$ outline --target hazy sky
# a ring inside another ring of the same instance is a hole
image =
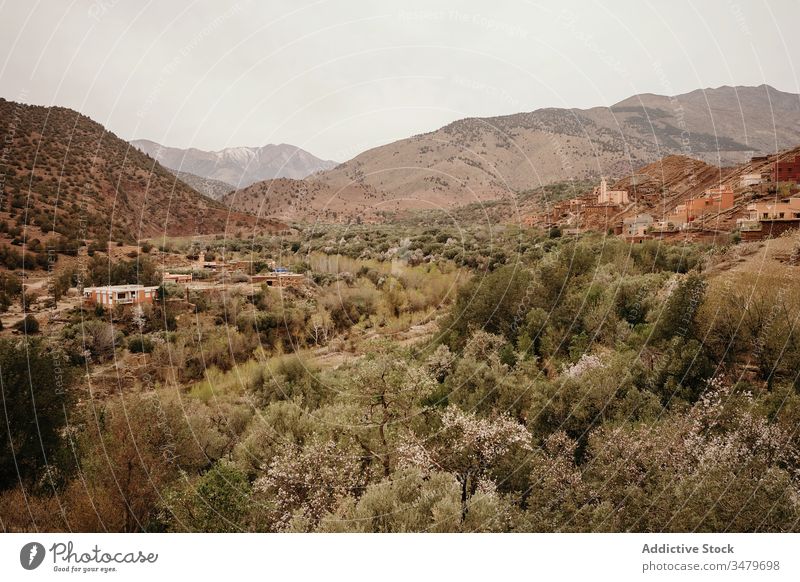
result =
[[[587,107],[611,104],[638,92],[677,94],[704,87],[769,84],[785,91],[798,92],[798,73],[792,58],[800,56],[800,4],[799,0],[541,1],[441,1],[435,0],[369,1],[243,0],[236,2],[207,1],[57,0],[0,0],[0,95],[6,99],[78,109],[126,139],[147,138],[167,145],[215,150],[231,146],[291,143],[322,157],[342,161],[370,147],[434,129],[461,117],[505,114],[545,107]]]

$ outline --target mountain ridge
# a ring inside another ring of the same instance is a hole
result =
[[[0,201],[0,220],[6,225],[6,231],[23,232],[27,229],[52,235],[60,235],[71,241],[86,239],[128,241],[162,235],[216,234],[259,227],[266,231],[284,230],[286,226],[270,220],[258,220],[253,216],[232,210],[192,189],[155,161],[87,116],[68,108],[30,105],[0,99],[0,143],[4,144],[2,163],[2,197]]]
[[[223,198],[232,208],[268,208],[271,215],[291,220],[380,220],[382,213],[429,207],[451,208],[514,196],[519,192],[566,180],[596,179],[603,175],[618,178],[671,154],[684,154],[717,166],[744,163],[751,155],[773,153],[800,143],[800,95],[783,92],[768,85],[699,89],[677,96],[642,94],[624,99],[611,106],[582,109],[543,108],[533,111],[485,118],[473,117],[452,121],[441,128],[367,150],[334,168],[308,178],[303,185],[264,181],[236,191]],[[256,201],[257,196],[272,198],[263,204]]]
[[[137,139],[129,142],[135,147],[157,160],[168,169],[226,183],[234,188],[245,187],[253,183],[267,179],[280,178],[301,179],[320,171],[332,169],[338,163],[328,160],[323,160],[296,146],[284,143],[259,146],[238,146],[225,148],[215,151],[209,151],[196,148],[180,148],[165,146],[151,140]]]

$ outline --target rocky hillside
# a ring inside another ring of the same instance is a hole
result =
[[[309,178],[305,188],[297,186],[291,204],[281,202],[281,187],[272,183],[257,185],[225,198],[236,208],[261,206],[253,201],[259,194],[270,198],[264,206],[277,216],[289,218],[350,220],[354,218],[379,219],[386,212],[426,208],[450,208],[506,198],[558,181],[595,179],[601,175],[621,177],[671,154],[683,154],[716,166],[741,163],[754,154],[768,153],[800,143],[800,97],[764,85],[757,87],[724,87],[696,91],[673,97],[648,94],[634,96],[612,106],[587,109],[546,109],[500,117],[462,119],[435,131],[369,150],[329,171]]]
[[[784,186],[779,188],[773,183],[765,182],[757,186],[744,186],[741,179],[745,175],[771,173],[777,159],[791,159],[800,154],[800,147],[795,147],[761,159],[723,168],[711,166],[703,162],[682,156],[669,156],[657,162],[639,169],[636,173],[617,182],[614,186],[628,189],[636,203],[625,215],[630,216],[642,212],[647,212],[658,218],[674,210],[676,206],[691,198],[702,196],[706,189],[722,185],[730,187],[735,195],[734,207],[713,215],[706,217],[707,227],[724,231],[732,231],[736,226],[736,220],[748,216],[747,207],[751,202],[773,200],[788,192]],[[646,193],[658,193],[654,200],[648,197]]]
[[[166,168],[172,173],[178,177],[178,179],[204,195],[215,200],[221,200],[227,194],[235,190],[235,187],[221,181],[208,178],[204,178],[191,173],[178,171]]]
[[[209,234],[251,229],[255,226],[268,230],[282,229],[283,225],[230,210],[220,203],[202,195],[185,184],[149,157],[87,117],[67,108],[31,106],[0,99],[0,141],[2,152],[0,172],[4,197],[0,201],[0,218],[7,232],[32,228],[36,232],[61,234],[70,239],[103,239],[127,241],[164,234],[173,235]]]
[[[214,152],[192,148],[186,149],[167,147],[148,140],[133,140],[132,145],[154,158],[167,168],[223,182],[235,187],[246,187],[258,181],[276,178],[303,179],[317,172],[330,169],[336,166],[336,162],[323,160],[298,147],[286,144],[271,144],[261,147],[242,147],[228,148]]]

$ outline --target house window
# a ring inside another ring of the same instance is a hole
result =
[[[779,214],[779,218],[784,218],[784,213],[782,212],[780,213]]]

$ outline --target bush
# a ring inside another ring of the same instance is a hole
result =
[[[128,343],[128,348],[131,353],[150,353],[153,351],[154,347],[153,341],[148,337],[144,336],[137,336],[130,339]]]
[[[23,319],[15,324],[14,328],[23,333],[27,335],[30,334],[35,334],[39,332],[39,324],[37,320],[33,315],[29,314]]]

